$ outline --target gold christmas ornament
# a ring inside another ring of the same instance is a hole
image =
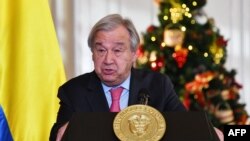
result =
[[[225,100],[226,100],[230,99],[230,91],[228,90],[223,90],[221,93],[222,99]]]
[[[185,12],[185,10],[183,8],[179,7],[175,8],[170,8],[171,18],[172,22],[175,23],[179,22],[179,21],[183,20],[183,15]]]
[[[184,33],[182,30],[178,29],[166,29],[164,32],[164,42],[165,42],[167,46],[171,47],[175,47],[177,45],[181,45],[183,43],[185,34]]]
[[[137,59],[137,60],[139,64],[146,64],[148,62],[148,58],[149,52],[147,51],[145,51],[141,57],[140,55]]]
[[[210,51],[213,55],[213,59],[216,64],[219,64],[220,63],[222,58],[223,58],[224,54],[223,48],[216,45],[215,41],[210,48]]]

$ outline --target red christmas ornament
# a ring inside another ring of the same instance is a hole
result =
[[[195,97],[200,106],[204,108],[206,105],[206,101],[203,93],[201,92],[197,92],[196,94],[195,92]]]
[[[155,61],[151,62],[151,64],[150,65],[152,70],[156,71],[160,71],[164,66],[164,57],[160,57]]]
[[[147,32],[150,33],[152,32],[157,28],[153,25],[152,25],[147,28]]]
[[[247,122],[248,118],[249,117],[245,114],[241,115],[237,120],[237,124],[239,125],[243,125],[248,124]]]
[[[184,64],[185,64],[187,59],[188,51],[186,48],[181,48],[179,49],[172,54],[172,56],[175,60],[177,62],[178,68],[182,68]]]
[[[210,36],[213,35],[213,30],[209,29],[204,31],[206,32],[205,33]]]
[[[189,93],[185,93],[184,96],[183,103],[182,101],[183,104],[186,108],[188,111],[190,109],[191,101],[189,97]]]
[[[164,63],[165,65],[164,61],[164,57],[159,57],[157,60],[157,66],[160,68],[164,67]]]
[[[223,47],[227,46],[227,42],[229,41],[225,40],[224,40],[223,36],[219,36],[216,40],[216,44],[221,47]]]
[[[142,46],[141,44],[138,48],[138,49],[136,53],[138,57],[139,58],[143,56],[144,54],[143,44]]]
[[[229,93],[229,100],[236,100],[238,96],[239,95],[232,90],[230,90]]]
[[[152,70],[154,71],[158,71],[157,63],[154,61],[153,63],[152,61],[150,65]]]

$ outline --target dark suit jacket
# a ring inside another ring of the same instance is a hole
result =
[[[101,82],[94,71],[93,72],[82,75],[72,79],[64,84],[59,89],[58,96],[61,101],[56,123],[54,125],[51,131],[50,140],[55,140],[59,128],[68,121],[69,121],[74,112],[109,112],[109,107],[102,87]],[[180,101],[173,88],[173,86],[169,78],[165,75],[156,72],[141,70],[132,69],[130,84],[129,97],[128,105],[138,104],[138,93],[141,88],[146,88],[149,92],[150,99],[148,105],[149,105],[163,112],[168,111],[185,111],[184,107]]]

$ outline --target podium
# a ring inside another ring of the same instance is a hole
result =
[[[219,141],[219,139],[215,132],[211,123],[204,112],[165,112],[167,113],[162,113],[165,119],[166,123],[166,131],[164,135],[160,141]],[[72,117],[64,134],[62,140],[65,141],[80,141],[84,140],[91,141],[119,141],[115,134],[113,130],[113,121],[117,113],[102,112],[94,113],[75,113]]]

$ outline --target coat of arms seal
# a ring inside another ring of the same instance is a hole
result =
[[[121,141],[156,141],[160,140],[163,136],[165,132],[166,128],[166,124],[165,120],[163,116],[159,111],[154,108],[150,106],[138,104],[139,105],[133,105],[126,108],[117,114],[114,120],[113,124],[113,128],[116,135]]]

